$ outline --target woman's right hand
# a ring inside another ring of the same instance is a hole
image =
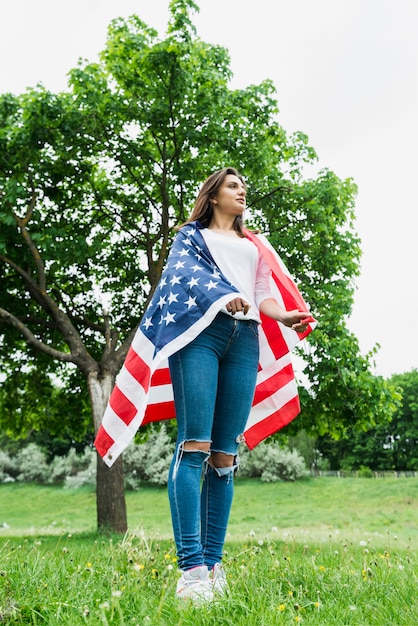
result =
[[[238,297],[230,301],[226,306],[227,311],[231,313],[233,315],[238,312],[243,312],[245,316],[246,315],[250,309],[251,305],[241,298]]]

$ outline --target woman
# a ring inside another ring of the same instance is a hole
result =
[[[234,168],[226,168],[213,174],[204,182],[189,220],[182,227],[192,224],[198,228],[219,272],[235,287],[237,292],[222,307],[211,323],[190,342],[169,357],[169,366],[174,395],[178,432],[176,449],[170,469],[168,491],[179,566],[182,571],[176,590],[177,597],[210,602],[215,592],[224,593],[227,588],[225,573],[221,565],[223,548],[233,495],[233,476],[238,464],[237,452],[253,401],[259,360],[258,327],[261,321],[260,313],[280,322],[297,333],[306,332],[309,312],[296,310],[286,311],[273,297],[270,287],[270,269],[251,240],[246,237],[243,224],[246,196],[246,185],[241,175]]]
[[[242,177],[234,168],[225,168],[213,174],[204,182],[189,220],[179,228],[155,293],[140,323],[114,387],[95,441],[96,448],[109,467],[132,440],[141,424],[176,416],[178,425],[178,437],[169,476],[168,489],[174,534],[181,573],[176,592],[178,598],[190,598],[195,601],[210,601],[215,593],[224,593],[227,587],[225,573],[221,565],[223,548],[233,494],[233,477],[239,461],[237,454],[239,442],[244,440],[250,448],[291,421],[300,411],[289,350],[313,329],[315,322],[309,315],[300,293],[268,242],[243,227],[243,214],[245,209],[246,187]]]

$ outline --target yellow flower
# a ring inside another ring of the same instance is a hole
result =
[[[327,570],[326,569],[322,564],[319,568],[319,570],[323,572]]]
[[[289,596],[293,596],[293,591],[291,590],[289,590],[288,593]]]
[[[133,566],[133,569],[136,571],[140,571],[144,569],[144,565],[142,564],[135,563]]]
[[[167,560],[171,559],[171,555],[167,553],[168,554],[165,554],[164,558]]]
[[[279,607],[278,606],[280,612],[283,612],[285,609],[286,608],[284,604],[280,604]]]

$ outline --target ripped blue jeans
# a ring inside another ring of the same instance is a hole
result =
[[[244,430],[253,400],[259,359],[258,324],[252,320],[240,321],[220,312],[213,322],[192,342],[169,358],[169,364],[174,394],[178,431],[176,448],[169,474],[168,491],[179,568],[185,570],[205,564],[210,568],[221,560],[233,495],[233,475],[238,463],[237,453],[240,437]],[[188,451],[183,449],[185,441],[210,442],[210,452],[222,452],[235,457],[233,467],[215,468],[208,464],[209,454],[198,450]]]

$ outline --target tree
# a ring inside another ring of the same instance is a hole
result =
[[[254,222],[266,228],[279,250],[286,251],[290,268],[303,277],[314,312],[321,311],[321,327],[308,362],[311,405],[340,403],[347,379],[357,400],[359,423],[369,418],[364,404],[388,393],[379,379],[372,394],[368,360],[360,358],[355,340],[349,339],[338,395],[330,383],[340,357],[339,344],[328,339],[335,329],[344,338],[347,334],[343,319],[351,307],[353,278],[358,272],[359,242],[350,230],[355,191],[353,184],[324,171],[316,180],[303,181],[303,165],[314,162],[316,155],[301,132],[288,137],[277,121],[278,111],[274,87],[269,80],[238,91],[227,87],[231,76],[228,53],[222,47],[205,44],[197,37],[189,14],[198,7],[190,0],[172,0],[167,34],[162,40],[136,16],[111,22],[107,43],[98,63],[81,62],[70,74],[69,93],[51,94],[40,86],[20,96],[4,95],[0,101],[0,268],[2,278],[0,290],[1,356],[6,371],[32,373],[42,368],[46,376],[57,374],[70,389],[81,373],[89,393],[94,426],[97,430],[116,375],[124,359],[140,317],[159,280],[173,235],[172,227],[188,216],[199,184],[211,172],[230,163],[242,171],[251,183],[248,196]],[[97,479],[98,526],[124,531],[127,523],[123,492],[123,469],[121,459],[110,470],[99,461]],[[325,425],[334,432],[333,420],[353,419],[353,410],[346,416],[335,411]],[[355,368],[360,362],[365,382],[356,386]],[[316,277],[329,277],[317,293]],[[321,416],[312,418],[318,429],[324,424]],[[382,402],[377,411],[385,412]]]
[[[336,469],[342,466],[352,469],[357,469],[363,465],[377,471],[391,470],[405,471],[418,469],[418,457],[417,453],[418,439],[418,370],[414,370],[406,373],[393,375],[388,382],[400,399],[390,421],[377,424],[365,432],[360,432],[354,428],[350,429],[345,440],[338,442],[330,442],[328,435],[321,439],[319,443],[320,449]]]
[[[387,444],[392,448],[394,467],[399,470],[418,470],[418,370],[415,369],[410,372],[391,376],[391,383],[399,387],[402,397],[401,405],[394,414],[389,426],[387,438]]]
[[[18,98],[6,94],[1,101],[1,173],[2,229],[0,242],[2,277],[0,318],[6,325],[1,348],[3,362],[14,361],[13,371],[29,374],[45,366],[45,355],[56,362],[75,365],[85,377],[89,389],[93,413],[96,423],[109,395],[118,365],[113,349],[114,335],[97,305],[96,290],[100,287],[96,272],[102,261],[102,251],[111,237],[111,225],[100,221],[94,202],[96,179],[100,174],[82,134],[83,115],[74,108],[71,94],[53,95],[40,88],[29,92]],[[103,527],[109,518],[112,528],[122,531],[127,527],[123,493],[115,488],[122,479],[122,462],[107,477],[106,499],[98,496],[98,523]],[[44,370],[50,374],[54,371],[52,362]]]

